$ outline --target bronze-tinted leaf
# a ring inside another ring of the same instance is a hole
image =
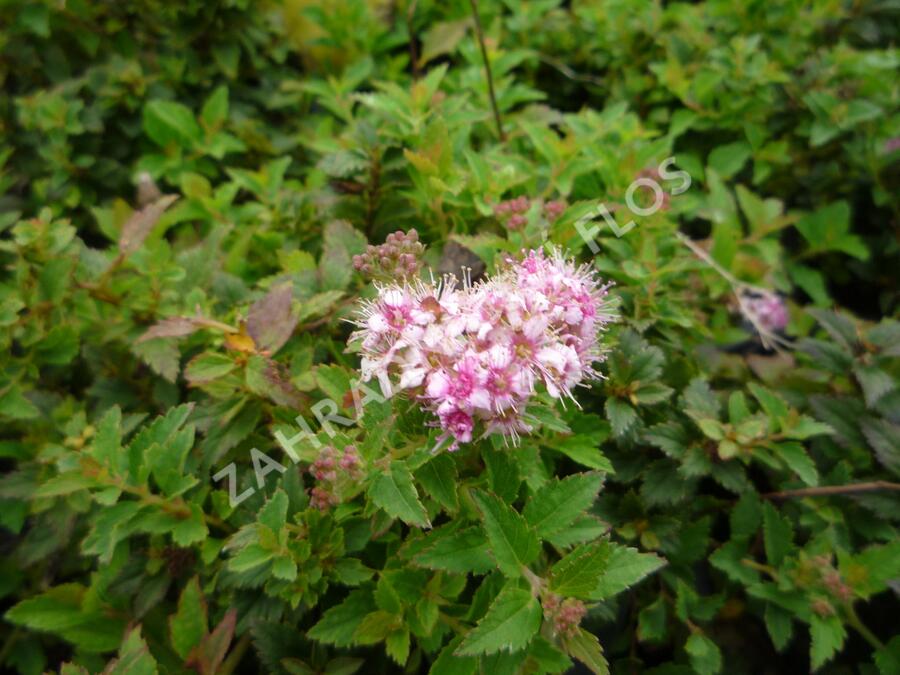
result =
[[[128,254],[138,249],[143,243],[164,212],[178,199],[178,195],[164,195],[149,205],[133,213],[123,226],[120,234],[119,249],[122,254]]]
[[[256,302],[251,306],[247,320],[247,331],[252,338],[258,349],[274,354],[285,344],[292,334],[297,322],[297,317],[291,311],[292,291],[292,284],[288,282],[274,287],[261,299]]]
[[[162,338],[181,337],[192,334],[201,327],[195,320],[189,317],[176,316],[164,319],[148,329],[145,333],[140,336],[137,341],[138,344],[154,338]]]

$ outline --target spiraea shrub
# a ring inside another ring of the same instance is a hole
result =
[[[539,674],[900,673],[900,329],[897,288],[900,140],[896,6],[889,2],[431,1],[105,2],[14,0],[0,5],[0,552],[0,670],[21,673]]]

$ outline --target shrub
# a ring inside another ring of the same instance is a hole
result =
[[[2,6],[0,150],[0,341],[2,600],[0,663],[19,672],[534,673],[562,673],[579,663],[593,672],[900,672],[895,603],[899,575],[900,325],[896,320],[898,106],[895,10],[888,4],[551,2],[156,2],[9,2]],[[420,325],[439,325],[451,348],[361,340],[352,327],[393,293],[414,293]],[[470,375],[480,388],[508,361],[490,347],[514,347],[532,329],[555,349],[521,367],[467,409],[450,409],[449,379]],[[569,261],[557,296],[509,270],[555,254]],[[505,311],[485,309],[489,284],[501,284]],[[460,278],[462,301],[437,283],[447,271]],[[466,326],[447,320],[460,300]]]

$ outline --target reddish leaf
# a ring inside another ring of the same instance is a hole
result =
[[[236,609],[229,609],[222,620],[212,632],[205,636],[201,643],[192,651],[186,663],[187,667],[196,667],[204,675],[213,675],[217,673],[227,654],[234,635],[237,613]]]
[[[274,287],[264,297],[253,304],[250,309],[247,321],[247,330],[258,348],[272,354],[278,351],[289,339],[297,323],[297,317],[291,312],[292,284],[288,282]]]
[[[151,204],[137,211],[126,221],[121,230],[119,242],[119,249],[122,254],[128,254],[138,249],[143,243],[164,212],[178,199],[178,195],[164,195]]]
[[[201,326],[192,318],[176,316],[164,319],[148,329],[145,333],[138,338],[137,342],[138,344],[151,339],[158,338],[182,337],[196,332]]]

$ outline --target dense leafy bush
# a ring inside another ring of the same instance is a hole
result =
[[[0,222],[2,370],[0,392],[2,667],[22,672],[379,673],[559,673],[578,663],[597,673],[900,672],[897,606],[900,444],[900,330],[897,285],[900,143],[896,4],[888,2],[594,2],[273,1],[89,3],[14,0],[0,5]],[[522,250],[562,247],[613,285],[618,320],[604,335],[603,378],[563,404],[541,386],[525,412],[531,428],[515,446],[496,433],[433,453],[442,433],[414,395],[382,396],[376,381],[360,381],[359,343],[350,339],[359,302],[385,292],[353,267],[392,283],[413,272],[494,275]],[[412,227],[427,248],[393,237],[393,249],[367,250]]]

